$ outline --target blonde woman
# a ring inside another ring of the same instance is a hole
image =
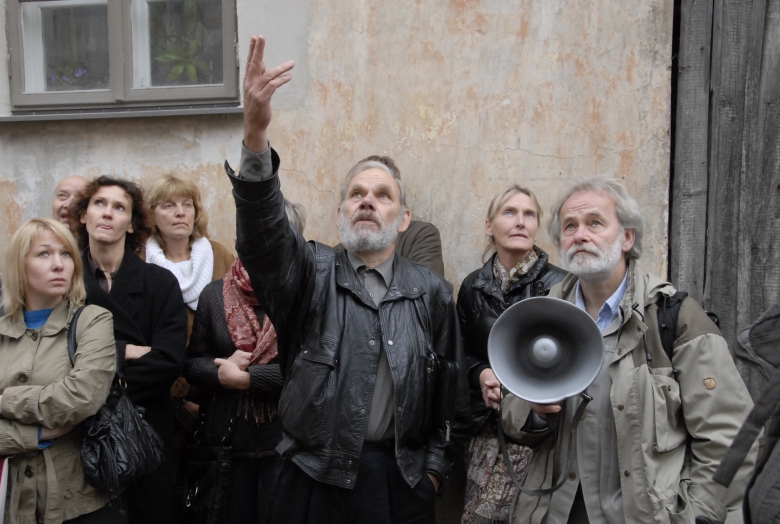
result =
[[[75,240],[65,226],[52,219],[39,218],[26,221],[12,237],[7,255],[4,279],[4,308],[6,313],[0,320],[0,455],[10,456],[7,494],[4,519],[6,523],[29,522],[61,523],[122,523],[128,520],[116,501],[109,504],[109,494],[88,485],[85,480],[79,453],[79,424],[103,405],[107,397],[116,367],[116,351],[111,312],[97,306],[86,306],[75,329],[78,347],[72,367],[68,354],[67,341],[69,325],[74,312],[84,303],[86,293],[82,278],[83,267]]]
[[[146,261],[164,267],[172,272],[179,281],[188,316],[188,338],[191,333],[194,316],[200,294],[205,286],[213,281],[221,279],[229,269],[235,258],[229,250],[219,243],[208,239],[207,227],[208,217],[202,202],[200,192],[194,181],[172,174],[168,174],[153,180],[145,194],[153,221],[152,234],[146,243]]]
[[[548,255],[535,244],[541,217],[541,210],[535,195],[529,190],[518,185],[510,185],[495,196],[489,205],[485,225],[487,244],[483,254],[484,265],[466,277],[461,286],[457,305],[466,358],[471,397],[474,437],[470,445],[466,500],[462,521],[466,523],[484,523],[499,524],[507,522],[510,503],[516,491],[500,455],[495,431],[496,413],[502,398],[500,386],[488,362],[487,343],[490,330],[497,319],[510,305],[527,298],[546,295],[552,286],[563,279],[567,273],[561,269],[548,263]],[[509,443],[510,457],[516,472],[521,477],[531,455],[531,449]]]

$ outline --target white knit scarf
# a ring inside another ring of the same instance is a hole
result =
[[[181,288],[184,302],[191,310],[196,310],[199,296],[204,287],[212,281],[214,262],[214,254],[210,243],[207,238],[203,237],[197,240],[192,244],[189,262],[192,264],[192,271],[189,277],[185,277],[174,263],[168,260],[156,239],[151,237],[147,240],[146,249],[146,258],[147,262],[166,268],[175,275]]]

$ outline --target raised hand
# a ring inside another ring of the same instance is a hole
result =
[[[295,66],[293,61],[286,62],[271,69],[267,69],[263,61],[265,44],[265,38],[261,35],[251,37],[245,76],[243,82],[244,102],[244,119],[245,123],[244,146],[249,150],[256,153],[264,152],[268,147],[267,135],[266,131],[271,121],[271,99],[276,89],[290,81],[292,77],[288,72]]]

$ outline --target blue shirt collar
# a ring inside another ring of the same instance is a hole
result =
[[[628,276],[628,269],[621,284],[618,288],[600,308],[598,318],[596,322],[602,332],[618,317],[620,311],[619,306],[626,292]],[[575,305],[581,310],[586,311],[579,280],[578,281],[575,290]]]

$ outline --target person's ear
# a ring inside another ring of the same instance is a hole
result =
[[[634,229],[626,229],[624,234],[624,238],[622,244],[622,252],[625,253],[629,252],[633,248],[636,238],[636,233]]]
[[[486,219],[485,224],[485,231],[487,236],[492,238],[493,236],[492,228],[492,224],[490,220]]]
[[[399,227],[398,232],[401,233],[407,230],[410,224],[411,220],[411,213],[409,209],[406,209],[403,214],[403,217],[402,222]]]

